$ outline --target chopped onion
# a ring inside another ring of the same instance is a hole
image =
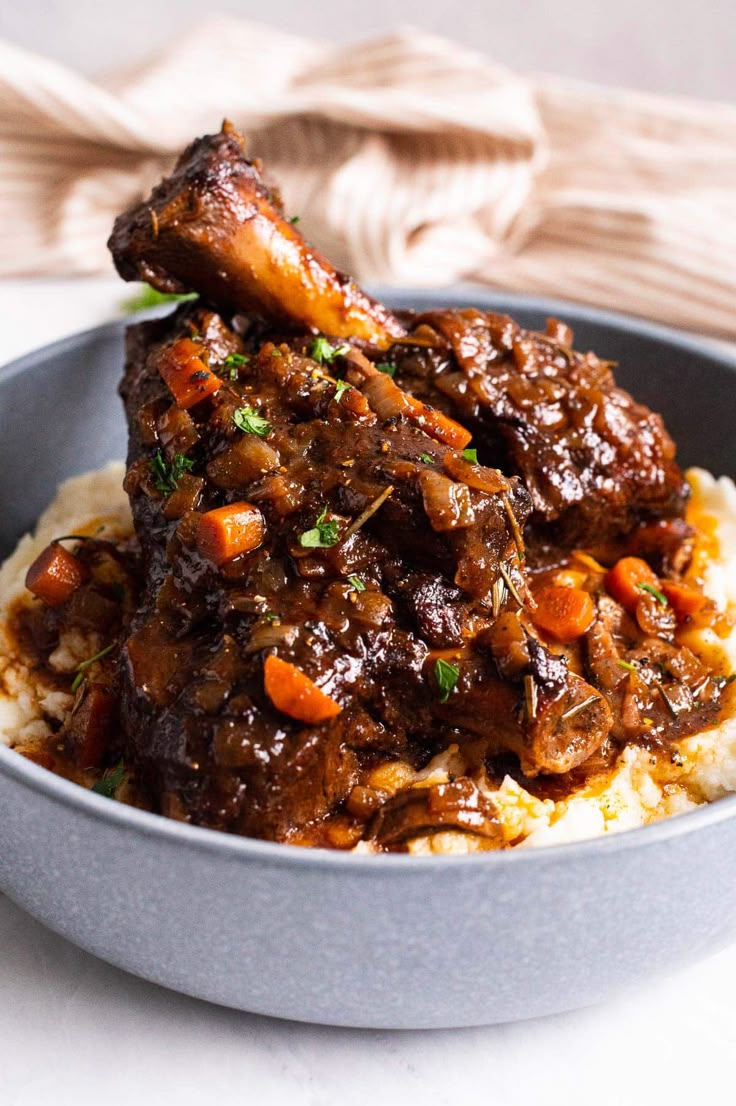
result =
[[[455,483],[446,477],[428,469],[420,474],[420,484],[425,510],[434,531],[440,532],[472,526],[475,518],[468,487],[464,484]]]
[[[285,645],[291,645],[295,639],[298,632],[298,627],[292,624],[264,621],[256,622],[244,651],[248,655],[269,648]]]
[[[509,490],[509,482],[498,470],[475,464],[470,463],[457,452],[448,452],[444,459],[444,468],[450,477],[472,488],[491,494]]]

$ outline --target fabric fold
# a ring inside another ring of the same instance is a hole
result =
[[[115,214],[145,194],[195,134],[217,129],[225,116],[247,135],[251,153],[261,157],[307,236],[362,281],[430,287],[474,280],[496,288],[572,298],[723,336],[736,336],[732,307],[736,284],[736,107],[613,90],[545,76],[524,78],[453,42],[407,28],[385,37],[344,46],[319,42],[230,18],[216,18],[177,38],[159,55],[97,83],[7,43],[0,43],[0,216],[4,230],[0,252],[0,276],[109,272],[105,242]]]

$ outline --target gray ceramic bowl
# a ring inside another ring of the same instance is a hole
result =
[[[662,823],[605,839],[543,849],[457,858],[367,857],[306,850],[237,838],[186,826],[109,801],[68,783],[0,746],[0,888],[41,922],[87,950],[122,968],[182,992],[254,1012],[339,1025],[396,1028],[465,1026],[524,1018],[590,1004],[634,980],[681,965],[719,948],[736,933],[736,797]],[[58,480],[124,454],[125,431],[115,389],[122,366],[122,322],[68,339],[22,359],[0,373],[0,553],[5,554],[52,497]],[[401,306],[467,302],[509,311],[526,324],[539,325],[552,313],[574,324],[578,342],[620,362],[620,382],[665,414],[686,462],[733,474],[736,415],[736,358],[646,324],[576,307],[472,292],[461,297],[395,293],[386,298]]]

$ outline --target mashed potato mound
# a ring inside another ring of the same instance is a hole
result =
[[[521,848],[557,844],[630,829],[695,807],[736,791],[736,718],[732,713],[720,725],[674,744],[671,764],[665,764],[637,746],[626,747],[607,776],[582,787],[564,800],[538,799],[507,775],[499,787],[486,789],[496,804],[508,845]],[[133,531],[128,502],[121,486],[125,468],[117,462],[101,470],[67,480],[40,519],[33,535],[26,535],[0,570],[0,741],[12,746],[50,734],[50,721],[62,719],[72,706],[72,696],[45,688],[15,655],[6,627],[10,606],[25,593],[24,580],[28,566],[53,538],[65,533],[103,533],[105,537],[123,538]],[[708,520],[717,539],[717,552],[708,563],[705,589],[723,611],[736,606],[736,485],[728,478],[717,479],[695,468],[687,474],[694,493],[691,509],[698,520]],[[459,746],[453,745],[417,773],[409,765],[395,762],[375,769],[374,785],[391,794],[406,787],[423,787],[441,783],[463,771]],[[415,838],[407,846],[413,854],[452,854],[473,852],[487,847],[485,840],[453,830]],[[736,632],[723,641],[710,628],[692,636],[694,648],[721,650],[727,670],[736,672]],[[72,672],[79,661],[89,656],[92,642],[70,638],[62,641],[51,662],[58,671]],[[371,847],[361,842],[355,852],[369,852]]]
[[[0,741],[11,746],[47,736],[50,732],[47,719],[62,720],[73,704],[73,696],[46,689],[14,654],[14,648],[7,631],[7,616],[12,605],[26,594],[25,577],[28,567],[53,539],[64,534],[96,534],[113,539],[122,538],[132,533],[132,521],[128,501],[122,485],[125,470],[122,463],[115,462],[100,470],[72,478],[61,484],[55,498],[39,519],[34,534],[24,536],[13,553],[0,567]],[[53,655],[52,664],[57,671],[72,672],[79,663],[96,651],[100,645],[79,635],[67,635]]]

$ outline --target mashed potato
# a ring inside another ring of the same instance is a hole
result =
[[[32,562],[54,538],[66,534],[93,534],[99,531],[102,536],[117,539],[132,533],[132,521],[127,498],[122,487],[124,467],[121,463],[113,463],[100,470],[69,479],[59,487],[56,497],[38,521],[34,534],[24,536],[14,552],[0,568],[0,742],[11,745],[42,739],[50,733],[48,720],[61,720],[72,707],[72,696],[45,688],[16,656],[7,631],[7,613],[17,599],[25,595],[25,574]],[[51,658],[51,665],[59,672],[72,672],[80,662],[94,653],[100,645],[77,635],[67,635]]]
[[[508,775],[498,788],[486,789],[496,804],[507,842],[521,848],[557,844],[633,828],[689,809],[736,791],[736,716],[731,715],[716,727],[676,743],[670,764],[638,747],[626,747],[607,776],[583,787],[564,800],[537,799]],[[45,689],[14,653],[6,627],[9,608],[23,594],[26,569],[46,545],[59,534],[103,532],[105,537],[121,538],[132,531],[128,502],[122,489],[123,465],[114,463],[101,470],[67,480],[40,519],[33,537],[27,534],[0,570],[0,741],[12,746],[49,735],[51,722],[62,719],[73,703],[70,695]],[[696,468],[687,474],[693,490],[692,511],[695,519],[712,527],[716,540],[706,573],[706,590],[723,611],[736,605],[736,485],[728,478],[717,479]],[[408,765],[392,763],[379,767],[373,784],[388,792],[440,783],[463,771],[460,750],[454,744],[417,774]],[[450,830],[414,839],[407,846],[412,853],[464,853],[488,846],[482,839]],[[58,671],[71,672],[90,652],[93,642],[66,638],[52,656],[52,664]],[[736,672],[736,632],[723,641],[711,630],[702,630],[691,640],[695,649],[723,651],[725,667]],[[370,846],[360,844],[356,851],[370,851]]]

